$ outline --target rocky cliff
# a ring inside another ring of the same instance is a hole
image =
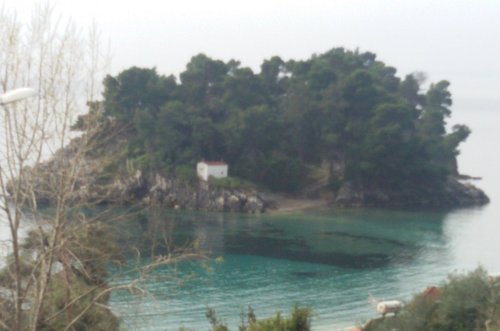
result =
[[[50,204],[56,197],[57,189],[61,187],[59,182],[70,175],[74,177],[67,193],[68,200],[77,203],[108,204],[118,204],[123,205],[140,204],[144,206],[163,206],[168,208],[227,212],[262,213],[272,206],[279,206],[279,202],[264,197],[262,193],[255,189],[243,188],[225,188],[196,180],[188,182],[165,176],[159,173],[144,173],[139,170],[128,170],[127,172],[115,173],[106,168],[104,158],[115,159],[118,144],[109,145],[104,153],[97,154],[87,153],[79,153],[82,142],[79,137],[64,148],[57,152],[52,159],[27,170],[21,181],[21,191],[34,192],[38,203]],[[477,206],[487,204],[489,200],[485,193],[468,182],[457,177],[449,177],[445,184],[440,186],[440,190],[430,186],[426,188],[409,186],[394,190],[381,187],[366,187],[361,184],[345,181],[335,193],[328,189],[323,183],[323,192],[327,192],[328,200],[334,205],[342,207],[422,208],[447,208]],[[12,191],[16,183],[9,183],[10,190]]]
[[[172,178],[168,178],[156,173],[148,176],[143,175],[141,171],[136,171],[135,175],[127,178],[119,178],[108,185],[105,194],[105,202],[124,204],[130,204],[139,202],[146,206],[164,206],[168,208],[224,212],[263,213],[269,205],[261,196],[257,190],[251,189],[242,189],[220,188],[203,181],[199,181],[188,183]],[[80,190],[79,200],[87,201],[101,198],[92,196],[88,189],[84,196]]]
[[[336,205],[347,207],[375,207],[398,208],[456,208],[463,207],[480,206],[488,203],[489,199],[485,193],[480,189],[476,187],[466,180],[460,180],[459,177],[450,176],[442,187],[429,186],[425,188],[408,186],[397,190],[393,190],[381,187],[367,187],[351,182],[347,182],[342,185],[335,196],[334,200]]]
[[[113,204],[123,205],[164,206],[168,208],[227,212],[256,213],[265,212],[269,205],[256,189],[246,188],[224,188],[201,181],[196,180],[188,182],[173,178],[169,178],[158,173],[144,173],[138,170],[116,173],[105,169],[105,158],[113,158],[115,154],[112,148],[101,154],[81,153],[80,146],[81,138],[72,139],[70,144],[56,153],[50,160],[39,164],[32,168],[26,168],[23,177],[8,184],[8,191],[12,194],[16,187],[30,198],[34,196],[38,204],[52,204],[63,190],[69,203],[79,203],[96,205]]]
[[[105,182],[88,178],[84,180],[79,180],[70,194],[68,200],[74,203],[81,203],[98,205],[107,204],[127,205],[138,204],[145,206],[163,206],[168,208],[225,212],[235,212],[256,214],[265,212],[269,204],[261,196],[257,190],[251,189],[234,189],[214,187],[203,181],[189,184],[173,178],[167,178],[158,174],[143,175],[142,171],[136,171],[135,175],[128,177],[118,177],[111,181]],[[36,195],[38,203],[51,204],[54,196],[46,187],[47,182],[43,180],[38,180],[35,186]]]

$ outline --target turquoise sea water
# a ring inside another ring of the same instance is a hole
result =
[[[245,216],[241,215],[153,211],[121,226],[129,233],[133,233],[138,239],[142,233],[169,243],[196,242],[203,249],[223,258],[223,263],[211,262],[205,267],[193,262],[157,270],[141,283],[145,291],[143,296],[133,296],[126,292],[113,293],[110,306],[123,318],[123,328],[130,330],[176,330],[181,326],[198,330],[209,330],[209,325],[205,317],[207,307],[214,308],[233,330],[237,330],[240,313],[250,305],[254,308],[258,317],[268,317],[278,310],[286,312],[295,304],[312,307],[314,312],[313,328],[319,330],[337,330],[360,323],[375,316],[375,309],[369,301],[370,295],[378,299],[394,299],[407,300],[427,286],[440,284],[450,272],[464,272],[481,265],[494,274],[500,272],[500,218],[500,205],[496,202],[500,196],[500,160],[497,145],[500,140],[500,102],[462,102],[455,104],[455,122],[469,124],[474,132],[463,148],[459,160],[461,172],[484,177],[478,184],[489,194],[492,202],[486,207],[437,212],[362,210],[342,210],[324,209],[286,215]],[[162,238],[161,232],[166,229],[175,236]],[[125,283],[131,278],[121,277],[115,283]]]
[[[378,299],[408,299],[413,294],[429,285],[439,284],[450,271],[468,270],[478,265],[478,253],[467,235],[471,222],[487,212],[487,207],[450,212],[342,211],[326,209],[290,215],[250,216],[194,213],[157,213],[141,227],[148,233],[161,233],[158,228],[150,232],[148,227],[157,227],[159,222],[168,224],[183,240],[194,240],[206,251],[223,258],[223,263],[209,262],[210,271],[194,262],[180,264],[175,271],[171,267],[158,270],[141,284],[151,297],[134,297],[125,292],[115,293],[111,300],[113,309],[124,317],[124,324],[131,330],[175,330],[183,326],[205,331],[210,327],[204,316],[207,307],[211,307],[235,329],[238,324],[241,311],[250,305],[255,309],[258,316],[267,316],[278,310],[287,311],[295,304],[312,307],[315,314],[314,325],[316,329],[348,327],[376,315],[369,301],[369,294]],[[497,264],[497,250],[489,256],[487,250],[479,252],[486,267],[500,269],[500,260]],[[121,282],[129,280],[126,276]]]

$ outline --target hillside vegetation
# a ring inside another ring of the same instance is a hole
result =
[[[373,320],[364,327],[363,331],[419,331],[423,330],[434,331],[500,331],[500,280],[496,277],[489,277],[486,271],[482,268],[478,268],[466,274],[453,274],[432,296],[425,292],[415,296],[404,308],[400,313],[394,316]]]
[[[180,75],[180,82],[173,76],[159,75],[155,69],[133,67],[113,76],[105,77],[102,103],[91,105],[92,113],[102,112],[128,131],[128,140],[118,155],[127,160],[126,165],[171,176],[194,177],[188,173],[200,159],[223,160],[229,163],[231,176],[238,177],[276,191],[297,192],[313,185],[318,173],[323,174],[318,180],[335,192],[346,183],[367,188],[380,187],[397,193],[410,186],[414,190],[441,190],[449,175],[457,175],[456,158],[459,144],[468,137],[470,130],[466,125],[456,125],[450,133],[446,129],[446,121],[451,113],[452,100],[447,80],[431,84],[426,91],[422,91],[423,74],[412,74],[401,78],[396,75],[396,69],[376,59],[376,54],[336,48],[303,61],[289,60],[274,57],[263,62],[258,74],[234,60],[226,62],[212,59],[202,54],[194,56]],[[82,127],[86,118],[82,117],[76,127]],[[117,167],[125,167],[125,162],[118,162]]]

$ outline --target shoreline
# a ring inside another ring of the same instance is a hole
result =
[[[266,210],[266,213],[270,215],[283,214],[287,214],[301,211],[323,207],[331,205],[331,201],[324,199],[319,198],[317,199],[311,199],[303,198],[289,197],[282,195],[277,194],[272,196],[273,206]]]

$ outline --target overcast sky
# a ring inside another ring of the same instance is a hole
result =
[[[112,47],[112,70],[114,74],[131,66],[156,67],[161,74],[179,74],[193,55],[202,52],[211,57],[224,60],[236,59],[257,71],[263,59],[278,55],[285,59],[306,59],[314,53],[322,53],[334,47],[343,47],[376,53],[382,61],[397,68],[400,76],[416,71],[424,71],[432,82],[447,78],[452,84],[451,89],[455,97],[495,99],[500,97],[500,0],[300,0],[253,0],[249,1],[227,0],[116,0],[103,0],[69,1],[53,1],[63,17],[71,17],[81,26],[88,26],[93,20],[97,21],[105,39],[110,40]],[[6,0],[3,6],[17,9],[22,18],[27,17],[36,0]]]

